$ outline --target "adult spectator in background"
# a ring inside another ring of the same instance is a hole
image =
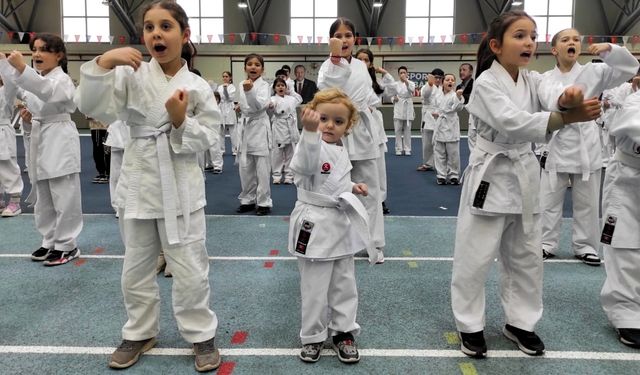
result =
[[[473,83],[473,66],[469,63],[462,63],[459,68],[459,76],[462,82],[456,87],[456,91],[462,89],[463,91],[464,102],[465,106],[468,103],[470,95],[472,91]],[[477,135],[475,125],[473,121],[473,117],[469,113],[468,124],[468,146],[470,151],[472,151],[475,145],[476,137]]]
[[[296,65],[294,69],[295,78],[295,90],[302,98],[302,104],[305,104],[312,100],[315,94],[318,90],[316,82],[305,78],[306,68],[302,65]]]

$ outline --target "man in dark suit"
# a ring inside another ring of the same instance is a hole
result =
[[[296,65],[294,69],[295,77],[294,86],[295,90],[302,98],[302,103],[305,104],[312,100],[315,94],[318,90],[316,82],[305,78],[306,71],[304,65]]]
[[[473,84],[473,66],[468,63],[464,63],[460,65],[459,72],[459,76],[462,82],[456,87],[456,90],[463,89],[463,96],[466,104],[468,104],[469,98],[472,90]]]

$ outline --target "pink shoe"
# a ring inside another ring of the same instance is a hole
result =
[[[22,213],[21,208],[19,203],[14,202],[10,202],[2,212],[1,215],[3,217],[11,217],[16,216]]]

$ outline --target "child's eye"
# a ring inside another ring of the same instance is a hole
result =
[[[164,23],[160,26],[165,30],[167,30],[171,28],[173,26],[169,23]]]
[[[325,116],[321,115],[320,117],[320,121],[323,122],[327,122],[328,120],[327,116]]]
[[[153,25],[149,24],[145,24],[147,25],[144,25],[144,30],[148,32],[152,31],[153,29]]]
[[[531,35],[531,37],[532,41],[536,41],[538,36],[536,35],[538,34],[535,34]]]

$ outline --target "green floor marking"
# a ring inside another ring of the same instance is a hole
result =
[[[413,261],[411,261],[407,263],[410,268],[417,268],[418,266],[417,262]]]
[[[478,375],[478,373],[475,367],[472,363],[460,363],[459,365],[462,375]]]
[[[453,345],[458,344],[460,343],[458,333],[456,332],[445,332],[444,335],[443,335],[446,340],[448,344]]]

